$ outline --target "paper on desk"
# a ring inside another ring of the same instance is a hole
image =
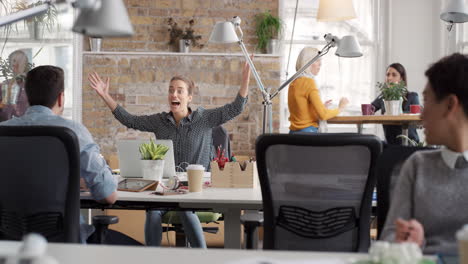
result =
[[[282,260],[274,259],[276,260],[265,258],[252,258],[248,259],[241,259],[234,261],[229,262],[226,264],[347,264],[352,262],[344,260],[343,259],[335,258],[324,258],[304,259],[286,260]]]

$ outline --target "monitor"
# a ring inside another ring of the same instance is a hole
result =
[[[121,176],[127,178],[134,178],[143,176],[141,164],[140,165],[141,156],[139,150],[139,146],[143,143],[148,143],[150,140],[138,139],[131,140],[125,139],[127,140],[117,140],[117,147],[118,153],[120,172]],[[163,178],[169,178],[176,175],[175,169],[174,158],[173,145],[172,140],[155,140],[155,144],[161,144],[166,146],[170,149],[166,152],[164,166]]]

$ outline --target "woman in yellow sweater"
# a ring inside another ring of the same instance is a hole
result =
[[[320,59],[315,62],[298,78],[290,84],[288,92],[288,103],[290,115],[289,120],[291,124],[290,127],[290,133],[303,132],[318,132],[319,120],[327,120],[336,116],[343,110],[348,103],[348,98],[340,98],[338,109],[329,109],[326,107],[328,102],[324,104],[321,99],[319,91],[314,78],[319,73],[321,65],[321,61]],[[296,71],[301,68],[314,57],[318,54],[318,49],[311,47],[305,47],[299,54],[296,64]]]

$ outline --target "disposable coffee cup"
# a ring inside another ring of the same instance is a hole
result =
[[[459,258],[459,263],[462,264],[468,264],[468,225],[464,225],[463,228],[457,231],[456,236],[458,242]]]
[[[205,169],[203,165],[193,164],[192,164],[187,167],[187,172],[188,182],[189,192],[200,192],[202,191],[203,179]]]

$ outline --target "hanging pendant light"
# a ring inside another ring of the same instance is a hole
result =
[[[320,0],[318,10],[317,17],[317,21],[322,22],[327,22],[342,21],[356,18],[356,14],[354,8],[352,0]]]

